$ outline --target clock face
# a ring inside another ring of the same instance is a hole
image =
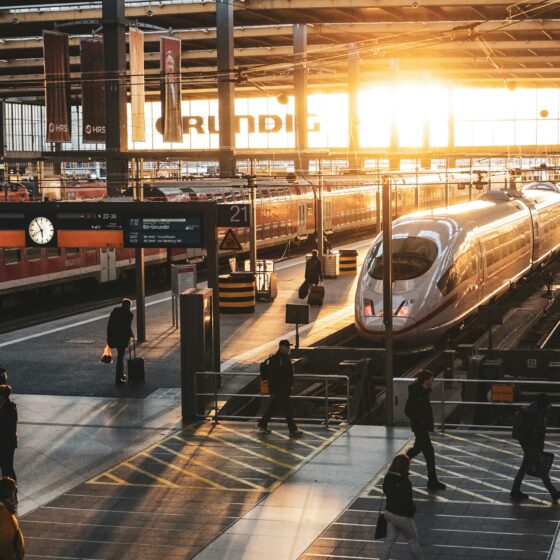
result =
[[[37,217],[32,220],[29,225],[29,235],[33,242],[40,245],[48,244],[54,238],[54,226],[50,219],[43,217]]]

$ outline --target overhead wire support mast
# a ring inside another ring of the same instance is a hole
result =
[[[394,422],[393,373],[394,366],[393,361],[393,323],[392,318],[393,314],[392,307],[392,234],[391,189],[391,181],[389,177],[384,176],[382,186],[382,205],[383,215],[382,224],[383,234],[382,238],[383,254],[383,321],[385,329],[385,381],[386,397],[385,401],[386,411],[386,426],[392,426]]]

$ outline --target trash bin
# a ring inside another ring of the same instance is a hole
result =
[[[242,272],[236,272],[225,275],[220,275],[219,280],[219,308],[221,313],[230,314],[254,313],[256,301],[255,277],[252,273]]]

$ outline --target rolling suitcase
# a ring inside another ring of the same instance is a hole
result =
[[[325,295],[325,290],[324,286],[314,285],[309,287],[309,294],[307,302],[308,304],[313,306],[315,305],[322,306]]]
[[[145,380],[145,368],[144,359],[136,357],[136,348],[135,341],[133,338],[132,353],[129,345],[128,373],[128,379],[129,383],[143,383]]]

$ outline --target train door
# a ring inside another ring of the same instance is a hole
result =
[[[307,208],[306,201],[298,201],[298,212],[297,235],[299,236],[303,236],[307,234],[306,221],[307,212]]]
[[[104,248],[99,250],[100,268],[99,281],[102,283],[108,282],[116,280],[117,276],[116,269],[116,252],[114,248],[108,249],[109,248]]]
[[[324,229],[330,232],[333,228],[332,219],[332,200],[328,200],[324,202]]]

